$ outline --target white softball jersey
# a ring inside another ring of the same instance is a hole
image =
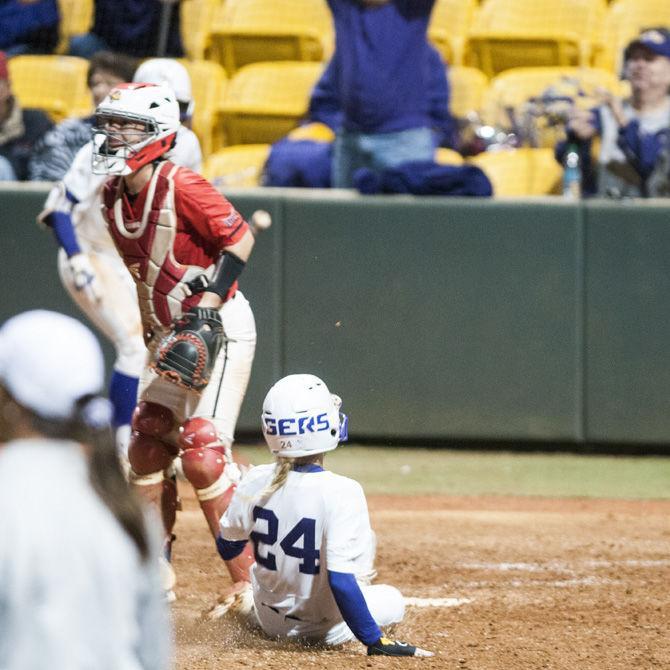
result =
[[[361,486],[356,481],[328,471],[291,471],[285,484],[267,499],[261,499],[259,495],[273,480],[275,464],[253,467],[242,481],[220,523],[222,537],[228,541],[252,540],[257,558],[251,573],[256,615],[263,630],[270,636],[307,638],[335,645],[354,638],[343,620],[328,583],[327,570],[353,574],[361,581],[368,579],[374,562],[374,535],[371,529],[366,500]],[[403,605],[396,602],[397,590],[382,585],[369,587],[362,583],[361,588],[371,613],[379,625],[402,619]]]
[[[0,631],[0,669],[9,670],[67,668],[71,670],[159,670],[170,667],[171,631],[167,607],[164,602],[155,558],[142,562],[136,547],[90,486],[86,459],[80,445],[66,441],[31,439],[14,441],[0,447]]]

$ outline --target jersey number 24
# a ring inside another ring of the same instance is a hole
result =
[[[320,552],[315,545],[315,531],[316,523],[315,519],[304,517],[285,535],[279,544],[285,555],[300,559],[299,572],[305,574],[314,575],[319,573],[319,564]],[[260,544],[273,545],[278,541],[279,519],[273,511],[256,505],[253,509],[253,521],[264,520],[267,525],[267,532],[252,531],[249,536],[254,545],[254,552],[257,563],[269,570],[277,571],[276,555],[269,551],[263,556],[259,550]],[[298,546],[299,540],[303,538],[302,546]]]

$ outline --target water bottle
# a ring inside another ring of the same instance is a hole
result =
[[[568,199],[577,200],[581,198],[582,188],[582,173],[581,162],[577,144],[569,144],[564,158],[563,185],[563,196]]]

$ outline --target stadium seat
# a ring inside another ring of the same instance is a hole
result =
[[[486,152],[468,159],[468,163],[478,166],[487,174],[493,186],[495,196],[506,196],[510,197],[546,195],[558,192],[562,174],[561,166],[555,161],[553,150],[548,148],[522,148],[517,149]]]
[[[478,67],[489,77],[509,68],[522,66],[561,65],[591,65],[597,52],[601,47],[600,43],[606,7],[604,0],[562,0],[558,2],[547,0],[487,0],[476,13],[466,49],[466,63]]]
[[[602,42],[605,46],[596,59],[596,65],[619,72],[623,63],[623,50],[629,41],[636,37],[642,29],[661,26],[670,27],[670,3],[666,0],[615,0],[608,9],[603,30]]]
[[[88,60],[80,58],[58,55],[25,55],[14,57],[8,61],[13,91],[24,108],[36,108],[43,109],[57,122],[69,117],[84,116],[91,113],[92,102],[86,83]]]
[[[221,104],[225,94],[227,79],[224,69],[217,63],[203,60],[192,60],[180,59],[181,63],[185,66],[191,79],[193,96],[195,104],[193,123],[193,129],[200,141],[204,156],[208,155],[224,146],[225,139],[221,122]]]
[[[65,53],[68,47],[70,38],[75,35],[83,34],[89,31],[93,20],[93,0],[58,0],[58,4],[60,13],[60,40],[57,49],[57,53]]]
[[[182,43],[188,57],[192,59],[205,59],[210,57],[211,39],[211,33],[225,4],[226,0],[182,0],[180,4],[180,19]]]
[[[436,149],[434,159],[436,163],[443,165],[462,165],[464,161],[463,157],[457,152],[451,149],[441,147]]]
[[[320,61],[329,58],[333,45],[332,19],[325,0],[230,0],[226,0],[224,10],[212,36],[214,57],[222,63],[230,75],[246,64],[262,61]]]
[[[467,34],[470,28],[477,4],[476,0],[437,0],[432,13],[428,31],[429,40],[433,43],[440,52],[447,63],[451,65],[462,65],[463,61]]]
[[[256,63],[245,66],[239,70],[229,82],[222,107],[225,132],[229,144],[264,143],[272,143],[288,133],[307,112],[311,92],[324,67],[322,63],[308,62],[285,62]]]
[[[203,175],[218,187],[255,187],[260,185],[264,166],[270,151],[270,144],[246,144],[226,147],[211,155],[205,162],[203,168]]]
[[[551,146],[564,137],[564,125],[561,121],[571,105],[571,99],[578,108],[589,109],[601,103],[604,91],[620,96],[626,95],[628,86],[608,71],[594,68],[562,67],[529,67],[511,69],[499,74],[491,81],[486,97],[483,117],[487,123],[497,127],[508,127],[512,114],[524,132],[533,132],[538,135],[533,141],[542,146]],[[554,101],[550,104],[538,105],[537,114],[529,116],[532,102],[538,100],[550,90]],[[530,137],[523,137],[524,141],[530,141]],[[528,124],[532,118],[532,129]]]
[[[489,84],[487,77],[479,69],[463,66],[453,66],[448,69],[448,75],[450,87],[450,101],[449,105],[452,115],[458,118],[464,118],[472,111],[481,112]]]

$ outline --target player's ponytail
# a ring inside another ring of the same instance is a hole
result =
[[[264,489],[260,492],[259,496],[262,500],[268,498],[283,486],[287,480],[288,476],[294,465],[295,459],[283,457],[277,457],[274,475],[272,482]]]
[[[120,464],[112,431],[109,424],[96,415],[99,411],[95,406],[99,401],[108,402],[96,396],[86,396],[77,402],[77,422],[83,431],[82,441],[91,446],[91,452],[89,466],[89,475],[92,486],[102,501],[134,543],[142,559],[146,560],[149,555],[149,548],[144,517],[140,503],[129,489]]]

